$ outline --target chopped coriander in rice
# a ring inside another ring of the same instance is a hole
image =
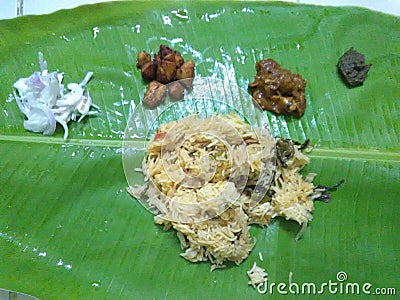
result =
[[[84,78],[79,84],[70,82],[67,86],[68,90],[67,94],[62,83],[64,74],[57,72],[49,72],[47,66],[47,62],[43,60],[43,54],[39,51],[39,58],[40,72],[36,71],[30,76],[26,78],[20,78],[13,85],[18,93],[13,92],[17,104],[22,113],[26,116],[27,120],[24,121],[24,129],[34,132],[40,132],[46,135],[52,135],[55,131],[57,122],[63,126],[64,132],[64,139],[67,139],[69,131],[67,124],[70,120],[79,122],[86,116],[98,113],[99,107],[93,103],[89,93],[85,88],[94,73],[89,71]],[[97,111],[90,110],[91,107],[95,108]]]
[[[168,229],[172,228],[176,230],[183,252],[181,256],[191,262],[210,261],[212,265],[211,270],[222,267],[229,261],[239,264],[248,257],[256,242],[249,232],[250,225],[268,226],[274,217],[283,217],[288,220],[294,220],[304,227],[311,221],[314,201],[326,196],[325,192],[330,189],[319,189],[312,184],[315,174],[304,177],[299,173],[310,160],[302,151],[302,145],[289,141],[271,137],[261,129],[261,135],[257,136],[251,127],[234,114],[225,116],[219,115],[204,119],[195,116],[161,125],[148,145],[142,168],[145,177],[143,186],[128,187],[128,191],[137,199],[144,197],[149,205],[156,213],[154,221]],[[265,191],[260,199],[254,198],[255,194],[265,187]],[[242,181],[244,170],[248,170],[248,176]],[[235,129],[224,128],[224,122]],[[214,132],[210,136],[203,131]],[[258,180],[264,176],[260,186]],[[235,130],[240,137],[233,135]],[[252,285],[260,280],[254,279]],[[220,136],[225,142],[219,141]],[[207,177],[208,172],[213,175]]]

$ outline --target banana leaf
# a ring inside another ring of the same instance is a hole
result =
[[[0,22],[0,258],[0,288],[20,291],[44,299],[106,298],[111,299],[162,299],[166,298],[213,299],[262,297],[248,283],[247,272],[255,262],[267,271],[269,283],[314,283],[319,291],[323,284],[332,281],[343,288],[332,292],[326,288],[319,294],[319,298],[346,296],[345,283],[371,284],[370,293],[378,293],[377,288],[385,288],[387,293],[399,292],[400,240],[398,216],[400,199],[400,18],[355,7],[329,7],[287,4],[276,2],[230,2],[131,1],[90,5],[40,16],[26,16]],[[166,44],[180,51],[184,57],[195,61],[197,75],[231,80],[245,90],[255,75],[255,61],[272,57],[285,68],[302,75],[307,81],[307,110],[301,119],[267,114],[273,135],[303,141],[308,138],[317,146],[310,155],[311,161],[305,172],[317,172],[316,184],[331,185],[342,179],[346,180],[329,204],[317,203],[313,219],[300,241],[294,241],[299,225],[279,218],[266,228],[252,227],[251,232],[257,240],[254,250],[243,264],[211,272],[209,263],[191,264],[179,256],[181,249],[175,233],[154,224],[152,215],[125,191],[126,183],[121,158],[123,133],[129,116],[144,94],[146,85],[135,65],[138,51],[156,51],[160,44]],[[24,117],[13,99],[13,83],[19,78],[28,76],[38,69],[37,57],[39,50],[43,53],[50,70],[65,71],[65,82],[79,82],[89,70],[95,73],[88,86],[94,102],[101,107],[102,113],[70,124],[69,140],[64,141],[61,125],[51,137],[23,129]],[[372,66],[363,87],[348,88],[337,73],[337,59],[351,47],[364,54]],[[275,287],[272,296],[282,296]],[[366,295],[361,289],[357,298]]]

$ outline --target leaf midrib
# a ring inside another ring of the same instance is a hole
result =
[[[340,147],[336,148],[330,148],[322,146],[317,146],[307,155],[314,158],[340,159],[341,160],[376,161],[396,162],[400,164],[400,152],[395,150],[391,151],[373,148],[364,148],[360,149],[344,148]],[[41,137],[26,136],[0,135],[0,142],[13,142],[34,143],[52,145],[64,145],[87,146],[100,147],[119,148],[123,147],[123,140],[92,139],[72,139],[64,140],[63,138],[40,136]],[[143,140],[138,140],[136,141],[128,141],[134,147],[136,143],[138,148],[143,147]]]

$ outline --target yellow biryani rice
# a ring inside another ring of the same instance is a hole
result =
[[[182,257],[191,262],[210,261],[213,269],[223,267],[225,262],[229,261],[239,264],[248,257],[256,242],[251,236],[249,230],[251,223],[266,227],[274,217],[283,217],[305,226],[312,218],[315,194],[312,175],[303,179],[300,171],[310,160],[299,150],[299,146],[294,146],[291,158],[283,164],[276,157],[276,139],[271,137],[266,129],[254,129],[235,114],[217,115],[204,119],[194,115],[185,119],[161,125],[156,131],[148,145],[142,168],[145,177],[143,186],[128,187],[128,191],[137,199],[145,199],[152,210],[156,212],[155,223],[164,225],[165,229],[173,228],[176,232],[183,250]]]

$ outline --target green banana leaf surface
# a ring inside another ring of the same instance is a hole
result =
[[[319,288],[327,282],[371,284],[370,293],[377,293],[376,288],[393,288],[400,294],[400,223],[398,217],[400,202],[400,18],[354,7],[341,8],[285,4],[277,2],[230,2],[130,1],[91,5],[40,16],[28,16],[0,22],[0,288],[23,292],[44,299],[173,299],[180,298],[210,299],[257,298],[262,296],[248,284],[247,272],[255,262],[267,271],[269,283],[313,283]],[[310,154],[310,163],[304,172],[317,172],[316,184],[331,185],[344,178],[345,182],[335,193],[330,203],[316,203],[312,221],[299,242],[294,239],[299,229],[298,223],[277,219],[267,228],[252,227],[251,233],[257,240],[254,250],[241,265],[211,272],[209,263],[189,263],[179,256],[182,250],[175,233],[154,224],[152,215],[125,191],[127,185],[122,165],[122,138],[129,115],[144,95],[146,84],[135,66],[138,51],[156,52],[160,44],[171,46],[196,63],[196,75],[230,80],[246,90],[255,75],[255,63],[261,59],[273,58],[285,68],[302,75],[307,81],[307,108],[304,116],[299,119],[266,113],[273,135],[303,141],[308,138],[316,147]],[[27,77],[39,68],[37,59],[40,50],[50,69],[65,72],[64,82],[80,82],[88,70],[95,73],[88,86],[92,99],[103,111],[98,115],[87,117],[81,122],[69,122],[69,139],[64,141],[61,125],[52,137],[26,131],[23,126],[24,117],[13,98],[13,84],[19,77]],[[342,82],[336,67],[339,57],[351,47],[364,54],[372,66],[363,87],[349,88]],[[317,296],[323,298],[344,296],[345,290],[329,293],[327,288]],[[275,288],[272,296],[281,296]]]

